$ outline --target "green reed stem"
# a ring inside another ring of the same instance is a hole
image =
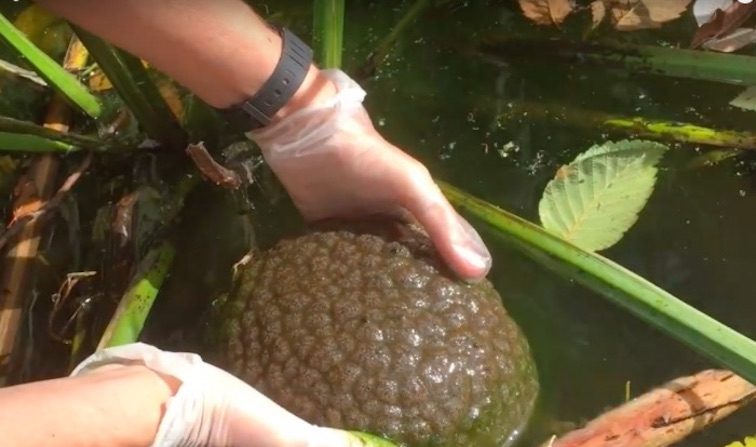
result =
[[[100,339],[98,349],[137,341],[143,327],[164,280],[172,266],[175,254],[175,249],[172,243],[166,241],[149,251],[140,262],[136,273],[131,284],[124,294],[108,326]],[[164,225],[168,225],[174,221],[184,206],[186,198],[202,180],[196,175],[185,175],[176,181],[170,192],[166,192],[166,198],[160,207],[161,214],[159,221]]]
[[[103,151],[113,148],[110,143],[93,137],[72,133],[63,133],[31,122],[19,120],[10,117],[0,116],[0,134],[4,135],[0,141],[0,151],[5,150],[44,152],[67,152],[84,149]],[[27,144],[29,148],[22,148]]]
[[[342,64],[342,55],[344,16],[345,4],[344,0],[315,0],[314,5],[313,40],[315,52],[315,58],[323,68],[340,68]]]
[[[81,149],[80,147],[61,141],[54,140],[34,135],[10,133],[0,131],[0,152],[23,152],[46,153],[64,153],[77,151]]]
[[[168,147],[183,149],[186,144],[186,138],[178,122],[153,82],[139,59],[124,51],[114,47],[103,40],[77,27],[73,27],[77,35],[132,112],[142,128],[150,136]]]
[[[613,43],[577,42],[531,38],[521,38],[505,34],[488,36],[476,46],[476,51],[488,58],[499,59],[539,59],[551,64],[555,62],[578,65],[597,65],[613,68],[619,68],[632,72],[698,80],[702,80],[739,85],[756,85],[756,57],[738,54],[732,54],[664,47]]]
[[[36,46],[5,17],[0,13],[0,36],[23,57],[45,81],[71,103],[82,110],[93,118],[99,117],[102,111],[101,103],[78,79]]]
[[[555,267],[641,319],[752,382],[756,384],[756,342],[692,307],[647,280],[601,255],[585,251],[548,232],[544,229],[446,183],[439,182],[442,189],[451,202],[492,227],[501,236],[535,260],[551,268]]]
[[[528,119],[546,119],[582,127],[598,128],[630,135],[634,137],[641,137],[668,142],[681,142],[731,148],[748,149],[752,150],[756,149],[756,133],[747,131],[723,130],[710,128],[690,123],[660,120],[637,116],[618,116],[605,113],[571,106],[523,101],[516,101],[511,103],[509,110],[499,117],[499,124],[506,125],[513,115],[527,115]]]

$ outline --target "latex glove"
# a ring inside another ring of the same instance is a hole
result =
[[[333,96],[298,110],[262,129],[248,134],[262,149],[263,155],[286,189],[305,219],[312,220],[334,217],[352,217],[371,214],[395,214],[405,209],[424,227],[440,254],[456,273],[466,279],[479,279],[486,275],[491,266],[491,256],[475,230],[453,209],[422,164],[385,140],[375,129],[362,103],[365,91],[340,70],[322,70],[320,74],[335,84],[337,93]]]
[[[106,365],[141,363],[160,374],[177,378],[181,383],[175,396],[169,401],[152,447],[197,446],[313,447],[356,447],[365,445],[355,436],[345,431],[314,426],[290,413],[236,377],[212,365],[205,363],[197,354],[167,352],[146,344],[136,343],[107,349],[97,352],[78,365],[71,375],[82,374]]]

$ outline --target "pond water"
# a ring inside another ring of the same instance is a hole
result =
[[[543,57],[497,64],[474,54],[470,48],[490,33],[513,35],[580,35],[584,29],[538,29],[522,17],[515,1],[440,1],[402,34],[395,49],[374,77],[362,82],[368,93],[366,104],[383,135],[425,163],[434,176],[537,223],[538,200],[556,169],[593,144],[625,138],[602,129],[535,117],[517,116],[498,122],[496,116],[515,100],[576,106],[610,113],[686,121],[718,128],[753,129],[754,113],[735,110],[727,103],[743,89],[737,86],[636,74],[621,70],[565,64]],[[553,431],[580,424],[625,401],[628,388],[631,398],[676,377],[690,375],[715,365],[686,347],[654,329],[584,287],[557,276],[513,250],[472,218],[495,257],[490,277],[510,311],[528,337],[538,365],[543,391],[538,411],[520,445],[531,446],[546,440]],[[691,144],[676,144],[664,159],[656,189],[636,225],[605,255],[746,335],[756,337],[753,315],[756,307],[751,280],[756,269],[756,192],[753,179],[754,158],[745,153],[708,167],[695,164],[703,149]],[[146,339],[168,347],[186,343],[173,336],[179,329],[186,333],[187,315],[198,314],[208,295],[217,291],[231,264],[243,253],[244,227],[238,224],[238,208],[218,191],[205,187],[190,202],[180,231],[179,259],[146,330]],[[413,1],[354,1],[347,4],[344,64],[348,72],[355,71]],[[720,446],[755,432],[756,407],[752,406],[680,444],[687,447]],[[688,16],[657,31],[622,34],[608,30],[601,31],[607,38],[658,45],[687,45],[696,25]],[[287,204],[275,209],[260,205],[255,214],[258,243],[265,245],[288,228],[300,223]],[[310,36],[310,3],[290,0],[255,6],[286,23],[304,38]]]
[[[495,114],[513,100],[554,103],[620,114],[686,121],[718,128],[753,129],[754,113],[735,110],[727,103],[743,89],[735,86],[643,75],[597,67],[570,66],[546,59],[495,65],[464,50],[489,33],[533,35],[559,35],[558,29],[536,29],[522,17],[515,2],[451,2],[432,10],[407,30],[375,78],[365,82],[368,108],[384,136],[422,160],[435,176],[537,223],[537,205],[546,184],[559,166],[594,144],[624,138],[599,128],[586,128],[538,118],[514,117],[497,127]],[[568,282],[509,249],[481,224],[473,221],[494,254],[494,266],[490,277],[529,339],[539,365],[543,390],[541,407],[522,445],[541,443],[560,423],[582,423],[625,401],[627,387],[633,397],[669,380],[715,366],[707,360],[581,286]],[[702,148],[689,144],[675,144],[664,160],[655,192],[636,225],[605,255],[638,273],[696,307],[753,338],[756,334],[753,318],[756,302],[750,280],[756,267],[756,201],[751,156],[745,155],[708,167],[690,168]],[[354,71],[412,2],[347,2],[345,67]],[[722,445],[755,432],[756,408],[751,406],[699,435],[690,438],[681,445],[689,447]],[[621,34],[608,30],[605,37],[623,41],[686,46],[696,26],[691,16],[656,31]],[[306,11],[300,11],[291,24],[304,32],[308,27]],[[276,6],[290,15],[293,7]]]

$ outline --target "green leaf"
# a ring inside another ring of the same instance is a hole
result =
[[[656,181],[657,164],[668,148],[663,144],[642,140],[625,140],[618,142],[609,142],[594,146],[576,157],[573,162],[560,168],[554,179],[550,181],[539,204],[539,215],[544,228],[570,242],[588,251],[596,251],[608,248],[618,242],[624,234],[636,221],[652,192]]]
[[[89,115],[96,118],[101,114],[101,105],[98,99],[70,73],[36,46],[6,18],[0,13],[0,36],[25,58],[43,79],[65,97]]]
[[[140,261],[138,269],[133,281],[123,296],[114,315],[104,333],[97,348],[99,349],[131,343],[137,341],[154,302],[163,283],[173,263],[175,252],[173,245],[169,242],[164,242],[151,251]]]
[[[756,86],[751,86],[746,89],[730,102],[730,105],[743,109],[743,110],[756,111]]]
[[[60,152],[71,152],[80,150],[80,148],[67,142],[55,140],[40,136],[27,134],[12,133],[0,131],[0,151],[7,152],[37,152],[41,153]]]
[[[583,250],[536,225],[441,181],[436,181],[451,203],[468,212],[492,227],[507,243],[546,267],[572,280],[582,284],[640,318],[652,326],[682,342],[692,349],[707,356],[718,364],[756,384],[756,342],[689,305],[644,278],[600,255]]]
[[[724,447],[756,447],[756,436],[747,436],[743,442],[737,441],[731,443]]]
[[[354,431],[349,431],[344,433],[346,433],[356,438],[358,442],[357,445],[364,447],[397,447],[397,445],[386,439],[370,434],[362,432]]]

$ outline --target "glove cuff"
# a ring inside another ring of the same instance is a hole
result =
[[[353,80],[340,69],[320,70],[322,75],[336,86],[336,94],[315,104],[301,108],[290,115],[262,129],[248,132],[246,136],[257,143],[263,151],[264,155],[277,154],[282,152],[299,154],[308,148],[313,148],[333,134],[339,125],[341,117],[345,115],[350,116],[359,110],[363,110],[362,105],[366,92]]]
[[[101,350],[93,354],[80,363],[72,372],[71,376],[80,375],[110,364],[120,364],[125,365],[140,363],[157,373],[174,377],[182,382],[176,393],[167,403],[166,410],[161,421],[152,447],[169,447],[191,445],[186,443],[187,439],[201,438],[190,432],[192,427],[201,427],[202,423],[197,423],[203,416],[201,380],[195,380],[199,373],[200,367],[204,363],[199,355],[191,353],[169,352],[163,351],[153,346],[141,343],[134,343]]]

